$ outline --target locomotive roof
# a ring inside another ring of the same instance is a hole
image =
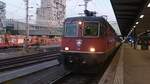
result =
[[[99,22],[104,21],[106,20],[102,17],[89,16],[88,17],[84,16],[85,17],[71,17],[66,19],[65,22],[70,21],[68,22],[73,21],[101,21]]]

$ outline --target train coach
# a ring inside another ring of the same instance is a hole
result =
[[[16,35],[6,34],[2,34],[4,35],[0,35],[0,49],[6,48],[19,47],[23,47],[23,46],[25,43],[26,36],[24,35]],[[58,40],[61,38],[50,38],[47,36],[29,36],[27,42],[27,44],[29,47],[34,46],[38,46],[42,45],[40,46],[55,45],[60,45],[60,41],[62,40]]]

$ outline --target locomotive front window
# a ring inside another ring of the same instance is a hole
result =
[[[73,37],[77,36],[77,25],[74,21],[74,23],[66,23],[65,25],[65,29],[64,36],[69,37]]]
[[[84,25],[84,36],[98,36],[99,31],[99,27],[97,22],[85,22]]]

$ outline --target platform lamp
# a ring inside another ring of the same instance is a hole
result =
[[[150,7],[150,3],[146,6],[149,7]]]

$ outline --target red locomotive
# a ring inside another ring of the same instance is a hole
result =
[[[64,64],[67,69],[72,70],[82,70],[86,71],[92,68],[95,70],[99,70],[94,68],[96,68],[106,60],[109,55],[116,47],[116,38],[117,36],[114,30],[111,26],[103,17],[89,16],[84,16],[82,17],[77,17],[67,18],[64,23],[64,34],[62,38],[61,52],[62,52],[64,60]]]

